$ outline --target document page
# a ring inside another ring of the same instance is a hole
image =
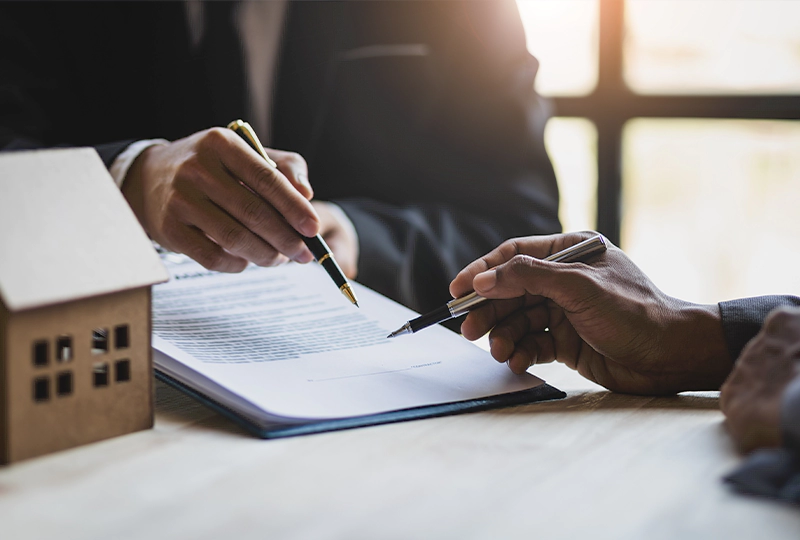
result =
[[[354,307],[340,292],[323,269],[314,263],[302,265],[292,263],[274,268],[249,267],[238,275],[211,272],[184,256],[168,254],[163,257],[171,276],[170,282],[153,287],[153,340],[155,367],[231,406],[246,410],[248,416],[276,421],[297,422],[358,416],[442,403],[455,402],[528,389],[544,383],[531,374],[515,375],[504,365],[496,362],[488,353],[447,329],[436,326],[414,334],[387,340],[387,334],[418,314],[361,285],[353,283],[361,308]]]

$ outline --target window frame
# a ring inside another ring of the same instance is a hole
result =
[[[624,52],[625,0],[599,0],[599,59],[597,84],[592,93],[584,96],[552,97],[555,107],[555,116],[585,118],[595,123],[597,134],[597,229],[616,245],[620,245],[621,228],[623,215],[622,198],[623,134],[626,123],[634,118],[682,118],[800,120],[800,95],[782,94],[639,94],[629,88],[624,77]]]

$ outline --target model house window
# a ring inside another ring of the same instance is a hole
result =
[[[39,377],[33,380],[33,399],[37,402],[41,402],[48,401],[50,397],[50,382],[48,377]]]
[[[56,347],[55,354],[57,362],[70,362],[73,358],[73,354],[72,337],[68,335],[63,335],[56,338]]]
[[[109,351],[109,332],[107,328],[97,328],[92,331],[92,337],[91,350],[93,355],[103,354]]]
[[[34,366],[40,367],[41,366],[46,366],[48,363],[48,340],[38,340],[33,343],[33,348],[32,353]]]
[[[114,343],[116,349],[125,349],[129,347],[129,329],[128,325],[119,325],[114,328],[115,339]]]
[[[535,89],[552,100],[556,115],[546,125],[545,142],[557,173],[561,195],[560,217],[566,231],[597,229],[623,248],[665,293],[698,302],[715,302],[723,299],[800,290],[800,273],[792,271],[800,264],[800,225],[794,209],[800,207],[800,30],[800,3],[777,0],[691,0],[574,0],[546,1],[518,0],[530,52],[541,62]],[[774,252],[781,252],[781,264],[774,264]],[[747,257],[741,257],[742,246],[747,246]]]
[[[130,367],[130,359],[123,359],[115,362],[115,382],[125,382],[129,381],[131,376]]]
[[[94,364],[93,365],[93,385],[96,387],[103,387],[108,386],[109,382],[109,364],[104,362],[99,362]]]
[[[67,396],[72,394],[73,388],[73,379],[72,372],[66,371],[58,374],[56,378],[56,392],[58,396]]]

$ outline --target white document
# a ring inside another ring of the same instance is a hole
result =
[[[351,305],[318,264],[290,264],[275,268],[248,267],[242,274],[221,274],[208,271],[186,257],[169,254],[164,259],[173,279],[153,288],[153,343],[156,368],[258,423],[303,423],[317,420],[343,418],[473,399],[528,389],[544,383],[531,374],[515,375],[503,364],[498,364],[488,353],[458,335],[437,325],[416,334],[387,339],[387,334],[418,314],[354,282],[360,308]]]

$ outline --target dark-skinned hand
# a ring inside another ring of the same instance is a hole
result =
[[[669,394],[685,390],[718,389],[732,368],[724,337],[717,305],[698,305],[676,299],[662,293],[623,252],[609,243],[607,252],[584,264],[547,262],[541,259],[591,237],[598,233],[585,232],[512,239],[463,269],[451,283],[450,292],[456,298],[474,290],[493,301],[470,313],[462,324],[462,332],[467,339],[475,340],[490,331],[491,354],[498,362],[507,362],[512,371],[520,374],[534,364],[559,361],[576,370],[585,377],[611,390],[639,394]]]
[[[744,452],[761,447],[777,446],[781,444],[781,407],[784,391],[793,379],[800,376],[800,308],[785,307],[774,310],[767,318],[760,333],[749,342],[740,355],[733,370],[721,388],[720,405],[726,417],[726,425],[734,440]]]

